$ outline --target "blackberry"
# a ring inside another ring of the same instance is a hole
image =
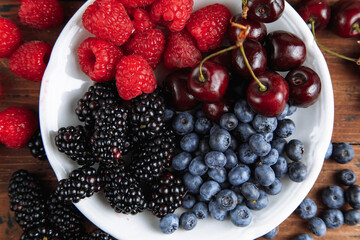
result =
[[[132,156],[132,160],[130,164],[131,170],[139,181],[150,182],[158,178],[163,170],[171,166],[172,159],[174,155],[175,151],[175,138],[176,136],[173,130],[169,128],[163,127],[163,132],[158,134],[160,135],[155,138],[141,143],[138,149]]]
[[[114,105],[105,105],[100,108],[95,115],[96,123],[95,121],[94,133],[91,139],[92,148],[95,154],[99,161],[117,161],[124,155],[129,151],[130,143],[128,139],[127,134],[128,124],[127,126],[128,111],[124,108]]]
[[[78,102],[75,112],[77,115],[80,121],[84,122],[86,126],[91,128],[94,124],[95,120],[95,114],[100,107],[105,105],[116,104],[121,101],[115,85],[115,81],[109,81],[104,83],[97,83],[91,86],[90,86],[88,90]]]
[[[160,94],[159,88],[152,93],[147,94],[145,93],[131,100],[131,104],[130,121],[131,134],[135,137],[134,141],[145,139],[151,139],[159,135],[163,128],[165,124],[164,119],[165,107],[165,103],[163,98]]]
[[[63,127],[58,130],[58,134],[55,138],[55,143],[59,151],[64,153],[80,165],[85,165],[92,166],[96,161],[92,153],[89,138],[90,140],[90,132],[80,125],[77,126],[73,126]]]
[[[32,155],[40,160],[47,160],[47,157],[45,152],[40,130],[39,130],[34,133],[34,134],[30,139],[28,143],[27,142],[27,147],[29,148]]]
[[[160,218],[169,213],[173,213],[176,209],[182,205],[183,198],[186,193],[186,189],[183,184],[181,179],[168,171],[164,171],[161,176],[160,179],[152,184],[152,192],[150,201],[148,203],[148,207],[152,212],[156,216]]]
[[[112,237],[112,236],[107,233],[104,232],[100,229],[96,229],[90,233],[86,238],[83,239],[86,240],[116,240],[116,239]]]
[[[101,177],[101,184],[105,194],[105,196],[110,204],[116,212],[127,214],[136,214],[143,211],[146,207],[146,203],[144,195],[137,180],[129,173],[122,162],[118,163],[109,163],[101,162],[99,168],[99,173]]]
[[[35,227],[27,230],[21,235],[20,240],[45,240],[43,239],[52,240],[62,240],[64,239],[59,232],[52,228],[44,225],[40,225],[40,226]]]
[[[65,203],[69,203],[71,202],[76,203],[83,199],[87,197],[91,197],[94,193],[100,191],[101,187],[100,186],[100,181],[98,177],[97,173],[95,169],[91,167],[84,166],[71,172],[68,178],[61,180],[58,185],[53,194],[61,201]]]
[[[45,223],[45,215],[46,215],[43,189],[42,189],[38,180],[36,177],[25,170],[19,170],[12,174],[8,190],[8,194],[10,198],[10,209],[15,212],[15,219],[17,223],[21,226],[23,230],[29,229],[34,227]]]

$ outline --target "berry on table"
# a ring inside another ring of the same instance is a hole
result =
[[[344,216],[344,222],[348,225],[354,226],[360,222],[360,212],[358,210],[354,209],[350,209],[343,212]]]
[[[232,210],[231,210],[229,214],[231,222],[236,226],[240,227],[244,227],[249,225],[251,223],[252,219],[252,214],[248,207],[247,207],[243,205],[238,205]]]
[[[327,228],[334,229],[336,229],[342,226],[344,222],[344,217],[342,212],[338,209],[328,209],[323,213],[322,218],[325,223]]]
[[[296,209],[295,211],[299,216],[300,217],[304,219],[309,219],[313,218],[316,214],[317,210],[317,206],[315,202],[311,199],[309,198],[305,198]]]
[[[197,218],[193,212],[186,212],[182,213],[179,220],[180,226],[182,228],[186,230],[192,230],[197,224]]]
[[[273,229],[269,231],[269,232],[262,236],[263,238],[268,239],[274,239],[277,235],[279,232],[279,228],[278,226]]]
[[[14,22],[9,19],[1,17],[0,18],[0,40],[1,44],[0,49],[0,58],[5,58],[10,56],[20,45],[22,40],[22,36],[21,32],[19,28]]]
[[[345,190],[345,198],[346,200],[352,208],[356,209],[360,209],[360,186],[356,185],[351,185],[350,187]]]
[[[342,185],[349,186],[353,185],[356,181],[357,180],[357,176],[356,176],[355,172],[349,169],[344,169],[339,172],[338,171],[338,176],[339,180]]]
[[[34,157],[39,159],[40,160],[47,160],[47,156],[45,151],[42,139],[40,130],[39,130],[35,132],[30,139],[27,144],[27,146],[30,150],[30,152]]]
[[[166,234],[170,234],[174,232],[178,229],[179,225],[179,219],[175,214],[169,213],[171,214],[167,214],[163,217],[161,219],[159,223],[160,230],[164,233]]]
[[[331,157],[333,150],[333,145],[331,141],[328,146],[327,151],[326,151],[324,159],[329,159]]]
[[[315,235],[317,236],[321,236],[325,235],[326,231],[326,225],[324,221],[320,218],[319,217],[315,217],[311,219],[310,219],[308,223],[309,230]]]
[[[354,157],[354,150],[352,146],[350,144],[346,143],[338,143],[333,145],[333,151],[331,157],[334,160],[338,163],[343,164],[350,162]]]
[[[329,186],[322,190],[321,197],[322,195],[322,201],[327,207],[336,209],[341,207],[343,206],[345,202],[344,191],[341,187],[336,185],[331,185],[333,186]]]
[[[294,240],[314,240],[311,236],[305,233],[301,234],[297,236],[296,237]]]

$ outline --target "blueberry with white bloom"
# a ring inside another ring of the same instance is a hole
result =
[[[278,151],[275,149],[271,149],[269,153],[265,156],[260,157],[260,162],[263,164],[269,165],[269,166],[273,165],[278,161],[279,155]]]
[[[246,182],[241,185],[241,193],[247,200],[251,201],[253,200],[257,200],[259,198],[260,194],[258,187],[254,184],[250,182]]]
[[[161,218],[159,225],[160,228],[162,232],[166,234],[170,234],[174,232],[178,229],[179,225],[179,221],[178,217],[174,214],[166,214],[165,216]]]
[[[204,117],[200,118],[198,118],[195,122],[195,127],[194,125],[195,131],[196,133],[204,135],[209,133],[212,126],[212,124],[210,120]]]
[[[199,141],[199,136],[195,133],[191,133],[184,135],[180,141],[180,148],[184,151],[189,152],[193,152],[197,150],[198,149]]]
[[[204,160],[205,160],[205,164],[210,168],[218,168],[223,167],[226,165],[226,161],[227,161],[226,157],[224,154],[224,153],[217,151],[211,151],[206,154]]]
[[[207,172],[208,171],[208,167],[205,163],[202,157],[201,156],[197,156],[191,161],[188,167],[188,172],[195,176],[201,176]]]
[[[225,166],[223,166],[227,169],[230,169],[234,167],[238,164],[238,158],[236,154],[232,149],[229,149],[224,152],[224,153],[226,157],[227,160]]]
[[[231,210],[229,214],[231,222],[236,226],[241,227],[245,227],[249,225],[251,223],[252,219],[252,214],[250,210],[247,206],[243,205],[238,205],[232,210]]]
[[[266,117],[258,114],[258,115],[255,116],[252,122],[252,125],[256,132],[257,131],[259,133],[272,132],[276,129],[277,125],[277,121],[276,117]]]
[[[278,120],[282,120],[283,119],[287,116],[289,110],[289,106],[290,105],[286,104],[284,109],[282,113],[278,116],[277,117]]]
[[[193,116],[189,113],[185,112],[181,112],[177,114],[176,114],[174,118],[173,117],[172,126],[173,128],[178,135],[185,135],[192,132],[194,128],[194,120]]]
[[[182,213],[179,220],[180,226],[181,227],[186,230],[192,230],[197,224],[197,218],[193,212],[186,212]]]
[[[332,186],[328,186],[322,190],[321,194],[322,198],[322,201],[327,207],[332,208],[339,208],[343,206],[345,202],[344,191],[340,186],[334,185],[330,185]]]
[[[286,138],[292,135],[295,131],[296,127],[295,128],[295,123],[290,119],[283,119],[278,121],[278,125],[275,131],[276,135],[281,138]]]
[[[324,221],[320,218],[319,217],[315,217],[311,219],[310,218],[308,225],[309,229],[313,234],[317,236],[321,236],[325,235],[326,231],[326,225]]]
[[[246,101],[247,100],[240,100],[236,102],[234,108],[234,112],[236,116],[240,121],[244,123],[248,123],[252,121],[255,115],[254,111],[252,110]]]
[[[220,191],[221,191],[221,189],[220,185],[216,181],[210,180],[205,182],[201,185],[201,186],[199,191],[201,196],[202,196],[205,201],[208,201]]]
[[[301,182],[305,180],[308,174],[308,171],[306,165],[301,162],[293,162],[288,165],[288,175],[291,180],[295,182]]]
[[[269,165],[264,164],[256,167],[254,173],[255,178],[258,183],[263,186],[268,186],[272,184],[275,180],[275,174],[273,170]]]
[[[280,193],[282,189],[282,182],[277,178],[275,178],[275,181],[270,185],[263,188],[266,193],[270,195],[276,195]]]
[[[231,113],[226,113],[222,115],[220,119],[220,126],[225,129],[229,131],[230,131],[234,130],[237,126],[239,122],[235,114]]]
[[[281,154],[285,151],[285,147],[287,143],[287,142],[288,141],[283,138],[276,138],[278,139],[274,139],[271,143],[271,146],[272,148],[277,150],[279,154]]]
[[[329,159],[331,157],[333,150],[333,144],[330,142],[327,149],[324,159]]]
[[[354,184],[356,182],[357,178],[355,172],[349,169],[342,169],[338,174],[338,176],[340,183],[346,186],[350,186]]]
[[[200,187],[203,183],[203,179],[199,176],[195,176],[189,173],[185,173],[183,177],[183,182],[185,186],[188,190],[189,193],[193,193],[195,194],[199,192],[200,188]]]
[[[358,210],[354,209],[349,209],[351,210],[347,210],[343,213],[344,215],[344,221],[347,225],[351,225],[352,226],[357,225],[360,221],[360,212]]]
[[[314,240],[311,236],[305,233],[299,235],[293,240]]]
[[[164,121],[167,122],[171,121],[175,114],[175,112],[171,109],[165,109],[164,116]]]
[[[300,217],[304,219],[308,219],[313,218],[316,214],[317,210],[317,206],[315,202],[311,199],[309,198],[305,198],[296,209],[295,211]]]
[[[274,228],[264,235],[262,237],[266,239],[273,239],[278,235],[279,231],[279,227],[276,227]]]
[[[344,216],[341,210],[337,209],[328,209],[323,213],[322,218],[327,226],[325,227],[332,229],[336,229],[342,226],[344,222]]]
[[[247,207],[253,210],[260,210],[265,208],[269,204],[269,200],[267,195],[263,190],[259,190],[259,192],[260,194],[258,199],[252,201],[246,200],[246,203]]]
[[[215,181],[219,183],[224,183],[226,180],[227,176],[227,172],[225,168],[221,167],[222,168],[213,168],[209,169],[207,173],[209,177],[210,178]]]
[[[188,166],[192,159],[192,157],[190,153],[186,152],[181,152],[173,157],[172,162],[172,166],[175,170],[180,171],[185,170]]]
[[[187,193],[184,197],[182,203],[182,207],[187,208],[185,209],[190,209],[195,205],[196,201],[197,201],[195,196],[192,194]]]
[[[216,129],[211,135],[210,133],[209,142],[209,146],[215,151],[225,152],[230,146],[231,142],[231,136],[229,132],[227,130],[223,129]]]
[[[258,157],[253,151],[250,147],[248,143],[242,143],[244,144],[240,144],[238,148],[238,160],[240,163],[247,164],[254,164]]]
[[[343,164],[350,162],[354,157],[354,150],[353,148],[350,144],[346,143],[337,143],[339,144],[334,144],[332,153],[331,158],[337,162]]]
[[[281,178],[285,177],[288,171],[288,164],[286,160],[283,156],[279,156],[278,160],[277,161],[274,165],[271,166],[274,171],[276,178]]]
[[[256,133],[256,132],[250,124],[246,123],[239,123],[237,127],[234,131],[235,136],[241,141],[239,142],[247,142],[250,137],[251,136]]]
[[[285,149],[286,155],[293,161],[298,161],[302,159],[304,152],[304,146],[302,142],[300,140],[296,139],[292,139],[286,144]]]
[[[218,205],[222,210],[229,211],[235,208],[237,204],[237,197],[236,193],[231,190],[227,189],[224,189],[222,190],[216,194],[216,196],[215,200]]]
[[[255,134],[251,136],[249,140],[249,145],[252,151],[258,156],[265,156],[271,151],[271,147],[270,143],[266,142],[263,135],[259,134]]]
[[[192,211],[194,212],[195,216],[199,219],[203,219],[207,218],[209,213],[208,210],[208,205],[204,202],[197,202],[193,207]]]
[[[250,169],[247,165],[243,164],[238,164],[237,166],[230,170],[230,171],[228,174],[228,179],[229,183],[235,186],[238,185],[240,185],[246,182],[250,179],[251,173]]]
[[[225,220],[226,217],[228,213],[228,211],[224,210],[222,210],[219,206],[215,201],[216,200],[211,200],[209,203],[208,208],[209,206],[209,212],[212,217],[217,220],[221,221]]]

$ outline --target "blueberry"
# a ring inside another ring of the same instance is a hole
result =
[[[332,153],[331,158],[337,162],[343,164],[350,162],[354,157],[354,150],[353,148],[350,144],[346,143],[337,143],[339,144],[334,144]]]
[[[302,182],[307,177],[308,173],[306,166],[306,165],[301,162],[293,162],[288,165],[288,175],[291,180],[295,182]]]
[[[224,154],[225,154],[227,160],[225,166],[226,169],[230,169],[237,165],[238,163],[238,159],[236,153],[231,149],[227,149],[229,150],[226,150]]]
[[[327,149],[324,159],[329,159],[331,157],[333,150],[333,144],[330,142]]]
[[[304,146],[303,144],[300,140],[296,139],[292,139],[286,144],[285,149],[286,154],[289,158],[290,159],[294,161],[297,161],[301,160],[304,152]]]
[[[248,123],[252,121],[254,117],[255,114],[249,106],[245,100],[240,100],[236,102],[234,108],[234,112],[236,116],[240,121],[244,123]]]
[[[180,148],[184,151],[189,152],[193,152],[197,150],[199,143],[199,136],[195,133],[190,133],[185,135],[184,135],[180,141]]]
[[[247,200],[251,201],[253,200],[257,200],[259,198],[260,194],[258,187],[254,184],[250,182],[246,182],[241,185],[241,193]]]
[[[269,201],[267,194],[262,190],[259,190],[259,192],[260,194],[258,199],[252,201],[246,200],[246,206],[253,210],[259,210],[263,209],[268,205]]]
[[[223,129],[216,129],[211,135],[210,133],[209,142],[209,146],[215,151],[225,152],[229,147],[231,143],[231,136],[229,132],[227,130]]]
[[[286,104],[284,109],[282,113],[276,117],[278,118],[276,119],[280,120],[284,119],[287,115],[289,110],[289,106],[290,105]]]
[[[199,143],[198,150],[204,155],[210,151],[211,151],[209,144],[209,139],[208,137],[204,137],[200,139]]]
[[[209,133],[212,126],[212,124],[210,120],[204,117],[200,118],[198,118],[195,123],[195,132],[197,132],[199,134],[205,135]]]
[[[265,156],[269,153],[271,149],[271,145],[267,142],[265,140],[263,135],[259,134],[255,134],[251,136],[249,140],[249,145],[252,151],[258,156]]]
[[[281,178],[285,177],[287,172],[288,172],[288,164],[285,158],[281,156],[279,156],[278,160],[275,164],[271,166],[274,171],[276,178]]]
[[[305,233],[299,235],[293,240],[314,240],[311,236]]]
[[[238,146],[238,141],[232,134],[231,137],[231,141],[229,149],[233,149],[231,150],[236,151]]]
[[[222,152],[216,151],[210,151],[212,152],[208,152],[205,156],[205,161],[206,165],[210,168],[217,168],[224,167],[226,163],[226,157]]]
[[[256,115],[252,122],[252,125],[255,131],[256,131],[259,133],[272,132],[276,129],[277,125],[277,119],[274,117],[267,117],[257,114],[259,115]]]
[[[171,121],[175,114],[175,112],[171,109],[165,109],[164,116],[164,121],[167,122]]]
[[[210,136],[212,134],[217,130],[221,129],[221,127],[219,125],[215,124],[211,127],[210,132]]]
[[[181,152],[173,157],[172,162],[172,166],[175,170],[180,171],[185,170],[188,166],[192,158],[191,154],[186,152]]]
[[[216,194],[216,196],[215,200],[220,209],[227,211],[229,211],[235,208],[237,204],[237,197],[236,193],[231,190],[227,189],[224,189],[222,190]]]
[[[266,142],[270,143],[273,139],[274,135],[273,132],[264,132],[266,133],[261,133],[261,136],[262,134]]]
[[[181,112],[177,114],[176,114],[174,118],[173,117],[172,126],[173,128],[178,135],[184,135],[192,132],[194,128],[194,120],[193,116],[189,113],[185,112]]]
[[[315,217],[311,219],[310,218],[308,225],[310,232],[317,236],[321,236],[325,235],[326,231],[326,225],[324,221],[320,218],[319,217]]]
[[[304,219],[308,219],[313,218],[316,214],[317,210],[317,206],[316,204],[313,200],[309,198],[305,198],[296,209],[295,211],[299,216],[300,217]]]
[[[200,156],[196,156],[190,163],[188,169],[189,173],[190,173],[195,176],[200,176],[206,173],[208,169],[208,167],[205,163],[202,157]]]
[[[342,212],[338,209],[327,209],[323,214],[322,219],[323,219],[325,223],[327,228],[334,229],[336,229],[342,226],[344,222],[344,217]]]
[[[235,226],[242,227],[248,226],[251,223],[252,219],[252,214],[249,208],[243,205],[237,205],[234,209],[230,211],[229,216],[230,216],[230,220]]]
[[[268,239],[274,239],[277,235],[279,233],[279,229],[280,228],[276,227],[275,228],[269,231],[269,232],[262,236],[263,238]]]
[[[186,230],[192,230],[197,224],[197,218],[193,212],[186,212],[182,213],[179,220],[180,226],[181,227]]]
[[[224,183],[226,181],[227,173],[225,168],[213,168],[208,170],[208,176],[215,181],[219,183]]]
[[[238,120],[235,115],[236,114],[230,113],[226,113],[222,115],[220,119],[220,126],[225,129],[229,131],[230,131],[234,130],[237,126],[238,124]]]
[[[216,181],[210,180],[203,183],[200,188],[200,194],[203,198],[204,200],[208,201],[220,191],[221,189],[220,185]]]
[[[296,106],[290,105],[289,106],[289,110],[288,108],[287,116],[291,116],[292,114],[296,112],[297,108]]]
[[[244,143],[240,145],[238,149],[238,158],[239,162],[246,164],[250,164],[255,163],[255,162],[258,157],[252,150],[249,145],[248,143]]]
[[[224,220],[227,215],[227,211],[221,209],[218,205],[214,200],[211,200],[209,203],[208,208],[209,206],[209,212],[212,217],[217,220],[222,221]]]
[[[274,139],[271,143],[271,146],[272,148],[277,150],[279,154],[282,154],[284,152],[285,148],[286,144],[287,146],[287,141],[285,139],[281,138],[276,138],[278,139]]]
[[[182,207],[184,207],[186,209],[191,209],[194,205],[196,202],[196,197],[194,195],[187,193],[184,197],[182,203]]]
[[[185,186],[188,190],[189,193],[194,193],[194,194],[198,193],[203,182],[202,178],[199,176],[195,176],[189,173],[185,173],[183,177],[183,182]]]
[[[228,180],[230,184],[235,185],[239,185],[249,180],[251,174],[250,169],[247,165],[242,164],[238,164],[237,166],[230,170],[230,171],[228,174]]]
[[[341,187],[336,185],[331,185],[333,186],[329,186],[322,190],[321,194],[322,196],[322,201],[327,207],[332,208],[339,208],[344,205],[345,201],[344,195],[344,191]]]
[[[256,132],[250,124],[246,123],[239,123],[239,124],[235,130],[234,131],[235,136],[239,139],[240,142],[247,142],[250,137],[251,136],[256,133]]]
[[[195,215],[198,219],[203,219],[207,218],[209,213],[208,212],[208,205],[204,202],[198,202],[194,205],[193,209],[192,209]]]
[[[344,217],[344,222],[348,225],[352,225],[350,226],[357,225],[360,221],[360,212],[358,210],[354,209],[349,209],[351,210],[348,210],[343,213]]]
[[[278,121],[278,125],[275,131],[275,133],[278,137],[282,138],[286,138],[290,136],[294,133],[296,128],[295,127],[295,123],[290,119],[283,119]]]
[[[275,178],[275,181],[270,185],[263,188],[266,193],[270,195],[275,195],[279,194],[282,188],[282,182],[277,178]]]
[[[271,149],[271,151],[265,156],[260,157],[260,160],[262,164],[266,164],[270,166],[275,164],[278,161],[279,155],[278,151],[275,149]]]
[[[273,170],[269,165],[263,164],[264,165],[260,165],[255,168],[254,175],[257,182],[262,186],[268,186],[272,184],[275,180],[275,174]]]
[[[230,189],[235,192],[235,193],[237,196],[237,200],[238,204],[240,204],[244,201],[244,197],[241,192],[241,185],[237,185],[239,186],[231,186]]]
[[[179,221],[178,217],[174,214],[166,214],[165,216],[160,219],[159,227],[163,233],[170,234],[177,230],[179,226]]]
[[[345,198],[346,200],[352,208],[356,209],[360,209],[360,186],[356,185],[353,185],[346,189],[345,194]]]

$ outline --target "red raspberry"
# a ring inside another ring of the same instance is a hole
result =
[[[116,66],[123,54],[120,48],[111,43],[101,39],[90,37],[83,41],[79,47],[77,52],[79,60],[79,63],[83,72],[89,76],[93,81],[98,82],[103,82],[111,80],[115,77],[116,70]]]
[[[22,45],[10,56],[10,60],[9,64],[11,71],[19,76],[28,80],[35,81],[41,81],[52,50],[52,46],[47,43],[40,41],[31,41]]]
[[[4,58],[8,57],[20,46],[22,39],[21,31],[20,30],[16,24],[10,20],[6,18],[1,18],[0,16],[0,58]]]
[[[156,79],[154,74],[149,64],[143,57],[134,55],[123,56],[117,66],[116,79],[116,84],[118,92],[122,99],[129,100],[143,93],[151,93],[156,89],[157,85]]]
[[[190,17],[193,7],[193,0],[157,0],[151,7],[150,15],[153,20],[160,23],[160,24],[165,25],[172,31],[181,31],[185,27],[186,23]]]
[[[222,4],[213,4],[200,9],[193,13],[192,14],[186,26],[186,28],[190,33],[197,41],[198,48],[202,51],[206,51],[217,48],[220,44],[224,38],[231,15],[230,10]]]
[[[135,33],[150,29],[152,29],[156,28],[156,24],[154,23],[150,17],[149,13],[145,10],[141,8],[136,8],[132,14],[133,19],[132,22],[134,26],[135,30]]]
[[[117,1],[121,3],[127,8],[132,8],[143,7],[151,4],[156,0],[119,0]]]
[[[202,57],[200,50],[197,48],[195,39],[187,32],[183,30],[183,31],[171,33],[164,52],[163,62],[165,67],[169,69],[176,68],[180,68],[193,67],[201,61]]]
[[[119,46],[126,42],[129,37],[134,30],[133,24],[124,7],[121,3],[116,0],[96,0],[92,5],[88,6],[84,13],[82,17],[82,22],[85,28],[86,29],[97,37],[102,39],[107,40]]]
[[[164,34],[161,30],[157,29],[150,29],[136,34],[123,46],[127,55],[137,55],[143,57],[149,64],[154,70],[160,61],[165,47],[165,38]]]
[[[27,143],[38,128],[38,120],[36,115],[31,111],[25,108],[21,107],[10,107],[0,112],[0,142],[11,148],[20,148],[26,145]]]
[[[39,29],[46,29],[61,24],[63,20],[63,10],[61,6],[57,0],[21,0],[21,6],[19,10],[18,14],[22,23],[31,27]]]

